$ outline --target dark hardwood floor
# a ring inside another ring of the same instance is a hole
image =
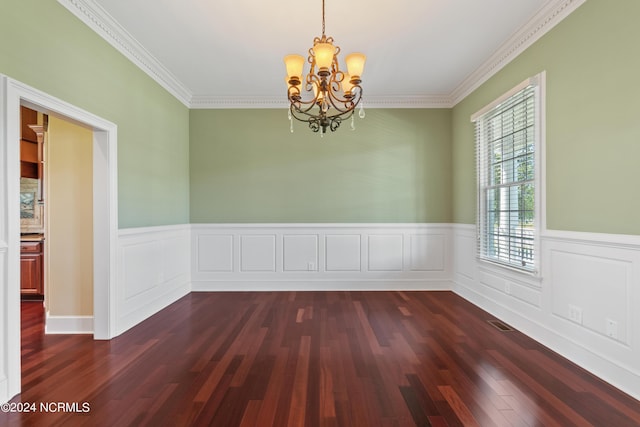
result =
[[[23,302],[22,363],[22,394],[11,402],[37,405],[32,413],[0,413],[0,424],[39,426],[309,426],[608,426],[640,426],[640,403],[617,390],[516,331],[502,331],[486,321],[494,318],[450,292],[252,292],[244,293],[192,293],[121,336],[109,341],[93,341],[91,336],[43,335],[41,303]],[[42,411],[42,403],[53,412]]]

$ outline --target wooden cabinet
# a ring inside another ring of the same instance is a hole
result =
[[[31,141],[22,140],[20,141],[21,169],[21,177],[28,178],[39,179],[38,164],[38,147],[37,143],[29,142]]]
[[[44,263],[43,250],[43,241],[23,241],[21,244],[21,260],[20,264],[21,272],[21,295],[31,295],[35,296],[44,294],[43,283],[43,267]]]
[[[21,117],[21,139],[37,143],[37,134],[28,126],[37,124],[38,120],[37,111],[31,109],[23,106],[22,105],[20,109]]]
[[[21,177],[40,179],[42,176],[42,140],[32,126],[37,125],[38,121],[38,115],[37,111],[21,106],[21,132],[20,149],[21,171]]]

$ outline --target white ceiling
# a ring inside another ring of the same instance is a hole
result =
[[[284,55],[291,53],[306,54],[314,38],[322,33],[322,0],[280,0],[269,2],[249,0],[58,0],[187,105],[194,108],[205,107],[282,106],[286,101]],[[365,52],[367,59],[362,84],[366,103],[393,106],[451,106],[489,74],[496,71],[577,7],[583,0],[326,0],[326,32],[342,50],[341,58],[353,51]]]

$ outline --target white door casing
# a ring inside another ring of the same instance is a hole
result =
[[[93,129],[93,160],[94,264],[94,339],[109,339],[116,335],[116,298],[118,218],[117,197],[117,125],[47,94],[0,74],[0,279],[2,283],[0,290],[0,402],[5,402],[21,391],[20,332],[20,238],[19,195],[20,170],[19,162],[20,118],[20,104],[48,114],[61,116],[65,119]]]

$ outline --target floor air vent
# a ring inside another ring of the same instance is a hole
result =
[[[499,320],[488,320],[487,322],[493,326],[497,329],[501,331],[513,331],[514,329],[509,326],[501,321]]]

